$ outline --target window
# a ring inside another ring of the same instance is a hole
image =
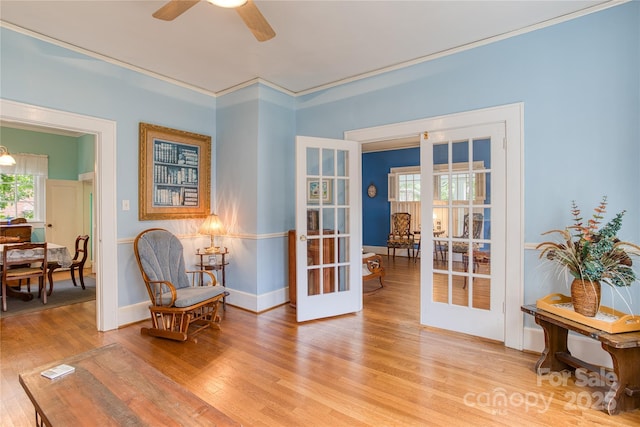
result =
[[[410,167],[402,167],[392,168],[388,176],[388,190],[391,213],[402,212],[408,212],[411,216],[411,230],[414,231],[420,230],[421,213],[420,193],[421,195],[421,183],[420,166],[412,166]]]
[[[0,174],[0,218],[4,219],[6,218],[23,217],[29,219],[34,219],[35,197],[34,186],[34,175],[4,174]]]
[[[45,188],[48,171],[48,157],[40,155],[14,154],[13,156],[16,160],[16,166],[0,167],[0,219],[19,217],[24,217],[31,221],[44,221],[45,213]]]
[[[398,201],[420,201],[420,174],[399,174],[398,177]]]
[[[413,166],[411,167],[404,167],[392,168],[390,173],[388,175],[388,201],[393,202],[419,202],[420,200],[421,187],[420,174],[420,166]]]
[[[452,173],[447,172],[448,165],[434,165],[434,200],[440,200],[445,201],[449,200],[449,193],[453,202],[472,200],[477,203],[483,203],[486,197],[486,173],[483,172],[479,173],[468,171],[469,164],[465,162],[460,163],[452,163]],[[484,161],[473,162],[474,170],[484,170]]]

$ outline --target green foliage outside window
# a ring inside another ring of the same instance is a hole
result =
[[[34,219],[34,194],[34,177],[30,175],[0,174],[0,219],[19,217],[30,219]]]

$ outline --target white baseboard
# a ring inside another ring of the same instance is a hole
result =
[[[130,324],[145,320],[150,318],[149,305],[151,304],[147,301],[146,301],[119,308],[118,313],[118,326],[121,327]]]
[[[387,255],[387,247],[371,246],[363,246],[363,253],[373,253],[381,255]],[[399,249],[397,250],[396,251],[396,256],[399,257],[407,257],[407,250],[405,249]],[[392,256],[393,252],[394,251],[390,250],[390,256]]]
[[[607,352],[603,350],[599,341],[580,335],[569,333],[568,340],[568,345],[570,353],[574,356],[583,361],[597,365],[612,368],[612,362],[611,357]],[[544,331],[540,328],[524,327],[524,350],[533,351],[539,353],[543,351],[545,346],[544,341]]]
[[[226,298],[227,304],[253,312],[258,313],[265,311],[283,304],[289,301],[289,287],[285,287],[262,295],[256,295],[228,288],[230,295]]]
[[[289,288],[285,287],[259,296],[228,288],[227,289],[230,295],[226,297],[226,303],[230,305],[250,311],[255,313],[259,313],[281,305],[289,301]],[[150,318],[149,309],[149,301],[142,302],[119,308],[118,315],[118,326],[120,327],[148,319]]]

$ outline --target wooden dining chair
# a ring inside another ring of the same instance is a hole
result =
[[[75,253],[70,268],[71,278],[74,286],[77,286],[74,272],[77,270],[81,286],[83,290],[85,289],[84,278],[84,266],[86,262],[88,254],[88,247],[89,235],[83,235],[76,238],[75,247]]]
[[[80,280],[81,288],[85,291],[84,276],[84,268],[88,255],[88,247],[89,235],[81,235],[76,238],[75,245],[75,253],[70,266],[69,266],[71,278],[74,286],[77,286],[75,275],[75,270],[78,270],[78,275]],[[54,285],[53,274],[55,270],[61,267],[58,262],[49,262],[48,269],[49,288],[48,295],[52,294]]]
[[[34,279],[38,279],[40,294],[43,295],[42,300],[43,304],[47,304],[46,292],[42,292],[46,284],[47,264],[47,242],[43,243],[32,243],[8,244],[4,246],[3,255],[2,282],[2,311],[7,311],[7,295],[11,290],[8,282]]]

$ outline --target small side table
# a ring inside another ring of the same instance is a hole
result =
[[[226,288],[226,279],[225,268],[229,263],[226,257],[229,253],[228,249],[225,247],[223,251],[207,253],[198,249],[196,256],[200,257],[197,266],[200,270],[209,271],[221,271],[221,285]],[[208,258],[212,256],[216,256],[216,262],[210,262]],[[226,291],[223,299],[223,308],[226,308]],[[200,284],[202,284],[204,279],[202,272],[200,275]]]

